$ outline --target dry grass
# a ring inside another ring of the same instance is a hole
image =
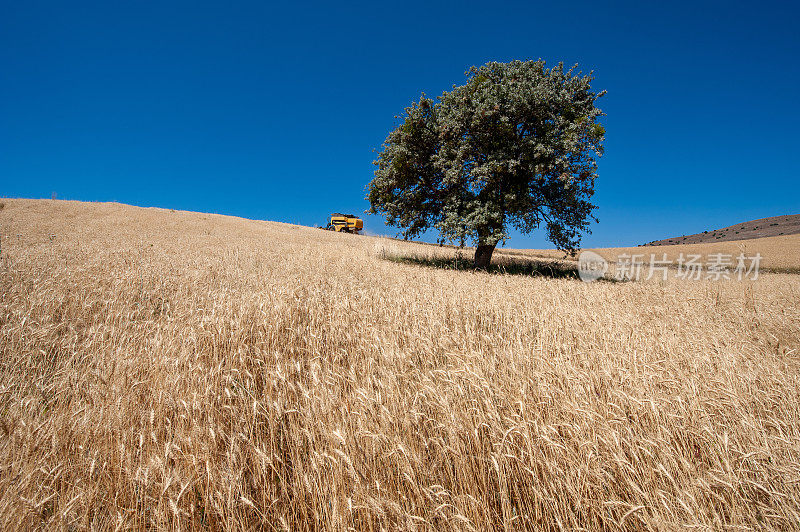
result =
[[[767,274],[755,282],[582,283],[574,280],[464,272],[400,264],[380,259],[383,246],[418,252],[422,246],[227,217],[102,204],[7,199],[0,217],[3,253],[0,287],[0,522],[4,528],[137,528],[430,530],[553,529],[800,528],[800,308],[800,275]]]

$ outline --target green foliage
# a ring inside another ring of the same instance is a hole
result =
[[[442,241],[462,243],[466,241],[492,246],[506,239],[511,226],[528,233],[544,224],[550,241],[560,249],[574,251],[579,245],[582,232],[588,232],[594,206],[590,203],[597,171],[596,158],[601,155],[605,129],[597,121],[604,113],[594,104],[604,93],[591,91],[592,74],[584,75],[572,68],[565,70],[561,63],[549,69],[540,61],[493,62],[469,69],[467,83],[442,94],[435,102],[424,95],[405,110],[401,124],[389,134],[376,161],[375,175],[367,189],[372,213],[383,213],[388,223],[401,228],[405,238],[414,237],[431,228],[438,229]]]

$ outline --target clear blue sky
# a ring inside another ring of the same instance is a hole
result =
[[[625,245],[728,225],[747,219],[800,212],[800,36],[798,3],[666,2],[519,2],[313,3],[221,2],[4,2],[0,19],[0,196],[78,199],[213,212],[311,225],[324,223],[330,211],[365,211],[364,188],[372,177],[374,155],[400,112],[422,91],[433,96],[463,81],[466,68],[491,60],[536,59],[574,64],[596,73],[595,88],[609,91],[601,101],[608,136],[595,198],[600,222],[584,240],[586,246]],[[515,247],[547,247],[543,234],[516,235],[506,244]],[[394,234],[378,217],[366,217],[366,227],[373,233]]]

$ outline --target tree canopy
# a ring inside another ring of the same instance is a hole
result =
[[[440,95],[435,101],[423,95],[400,116],[401,123],[389,134],[375,163],[376,171],[367,191],[372,213],[385,215],[388,224],[401,228],[404,238],[411,238],[433,228],[439,231],[440,241],[464,243],[469,241],[476,245],[475,267],[487,267],[496,244],[506,239],[512,226],[527,234],[544,224],[548,239],[559,249],[574,252],[579,246],[582,233],[588,231],[595,207],[590,201],[597,175],[596,158],[602,155],[605,130],[598,120],[603,114],[595,103],[605,92],[593,92],[590,85],[594,77],[559,64],[549,69],[540,61],[491,62],[468,70],[466,83]]]

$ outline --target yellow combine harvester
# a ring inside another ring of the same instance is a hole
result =
[[[358,234],[363,228],[363,220],[351,214],[333,213],[330,218],[330,220],[326,229],[338,232],[344,232]]]

